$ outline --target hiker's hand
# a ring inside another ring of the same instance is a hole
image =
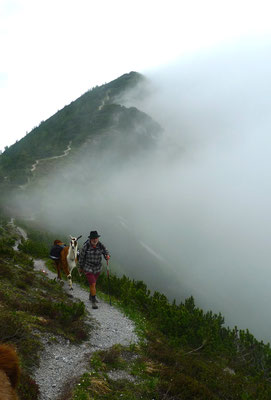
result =
[[[106,260],[108,261],[110,259],[110,255],[106,255]]]

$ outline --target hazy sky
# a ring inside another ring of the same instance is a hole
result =
[[[131,70],[142,72],[149,71],[192,53],[225,45],[242,37],[247,37],[256,39],[267,38],[271,33],[269,1],[230,0],[180,1],[138,0],[137,2],[126,0],[101,0],[97,1],[85,0],[46,0],[0,0],[0,41],[1,51],[0,84],[1,91],[0,102],[1,111],[0,126],[0,150],[20,139],[33,128],[92,87],[108,82]]]
[[[98,230],[111,252],[111,261],[123,266],[126,274],[147,283],[152,289],[161,291],[180,301],[193,294],[198,306],[221,313],[225,316],[227,325],[248,329],[259,339],[271,342],[270,293],[271,271],[270,265],[271,253],[270,239],[271,235],[271,160],[270,156],[271,138],[271,44],[270,40],[243,39],[229,45],[188,56],[179,61],[146,73],[151,83],[144,100],[128,92],[118,101],[127,106],[137,106],[161,124],[163,131],[151,148],[139,155],[128,140],[145,132],[145,128],[131,124],[130,135],[111,135],[112,143],[99,134],[103,151],[99,151],[98,140],[85,144],[76,157],[66,158],[65,169],[59,168],[38,185],[30,181],[30,192],[22,190],[13,208],[24,216],[39,217],[39,223],[44,222],[51,232],[62,230],[64,241],[69,234],[86,238],[90,230]],[[129,148],[134,157],[123,157]]]
[[[54,228],[59,225],[56,216],[63,217],[75,203],[78,207],[73,226],[62,227],[71,235],[85,234],[92,228],[101,231],[115,259],[124,257],[124,264],[136,266],[138,274],[150,272],[146,265],[157,266],[151,259],[148,265],[145,258],[138,262],[138,255],[144,251],[171,266],[182,296],[193,294],[198,305],[209,308],[226,316],[226,323],[249,329],[260,338],[270,341],[271,323],[269,316],[270,293],[271,179],[270,143],[271,109],[271,29],[269,3],[264,1],[144,1],[49,1],[0,1],[1,71],[0,75],[1,97],[1,138],[0,149],[15,142],[38,124],[94,86],[108,82],[132,70],[144,73],[152,80],[155,89],[153,94],[137,106],[161,124],[165,130],[165,140],[157,153],[151,154],[143,165],[115,171],[94,196],[91,186],[72,190],[73,195],[68,198],[66,187],[59,191],[59,176],[46,189],[47,197],[38,189],[30,201],[25,201],[28,211],[43,200],[44,212],[48,214],[48,225]],[[76,176],[75,182],[80,185],[88,168],[71,165],[68,176]],[[124,237],[130,258],[122,254]],[[134,105],[128,99],[123,99],[125,105]],[[162,286],[173,283],[162,280]]]

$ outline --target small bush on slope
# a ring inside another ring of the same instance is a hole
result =
[[[170,303],[163,294],[156,292],[151,294],[144,282],[131,280],[125,276],[121,278],[110,274],[110,290],[113,300],[118,301],[124,309],[138,321],[144,321],[145,331],[145,342],[135,351],[139,358],[130,369],[134,375],[143,380],[142,385],[136,385],[132,382],[108,380],[104,374],[108,367],[113,368],[109,358],[104,355],[101,368],[96,371],[97,377],[84,377],[84,384],[80,385],[80,395],[77,391],[73,399],[114,399],[120,397],[130,399],[136,398],[174,400],[192,399],[267,400],[271,398],[270,372],[271,368],[271,355],[270,346],[256,340],[249,331],[240,331],[236,328],[230,329],[224,326],[224,318],[219,314],[214,314],[210,311],[206,312],[195,306],[192,296],[179,305],[174,302]],[[98,288],[107,294],[108,288],[107,276],[102,274],[98,281]],[[100,388],[103,379],[108,390],[99,393],[91,391],[91,385]],[[85,284],[85,278],[78,275],[76,270],[73,278]],[[118,369],[122,365],[118,360]]]
[[[85,305],[81,302],[73,302],[58,283],[48,279],[43,273],[33,272],[33,261],[26,253],[14,251],[12,247],[14,243],[11,233],[3,225],[0,231],[0,342],[15,344],[21,361],[22,373],[18,390],[21,400],[34,400],[38,398],[38,387],[31,377],[31,372],[39,363],[39,353],[42,348],[40,337],[44,333],[61,335],[74,342],[80,342],[88,337],[90,327],[84,323],[85,313]]]

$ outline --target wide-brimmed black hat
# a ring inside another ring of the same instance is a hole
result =
[[[91,239],[92,239],[100,237],[100,236],[97,231],[91,231],[89,236],[87,237]]]

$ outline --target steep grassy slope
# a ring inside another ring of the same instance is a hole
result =
[[[8,148],[0,157],[0,182],[3,188],[26,183],[28,178],[32,176],[30,169],[36,159],[41,159],[61,155],[68,145],[72,142],[72,152],[76,153],[79,147],[87,142],[99,139],[100,147],[111,145],[115,143],[115,150],[119,141],[126,142],[125,148],[133,148],[134,152],[143,147],[147,147],[152,144],[154,138],[161,129],[150,117],[134,108],[128,109],[114,103],[115,97],[144,81],[143,76],[132,71],[107,84],[92,89],[59,111],[47,120],[42,122],[21,140]]]
[[[69,297],[58,283],[48,279],[42,272],[35,272],[33,266],[33,258],[22,251],[17,252],[13,248],[18,236],[12,224],[8,223],[7,219],[0,215],[0,342],[9,343],[15,346],[19,355],[22,369],[22,373],[18,392],[21,400],[34,400],[38,398],[38,387],[31,376],[34,370],[39,363],[39,352],[43,349],[42,338],[45,334],[50,336],[52,341],[57,340],[55,336],[61,336],[75,343],[79,343],[88,338],[90,328],[85,322],[85,306],[82,302],[74,301]],[[42,246],[35,247],[40,249]]]

